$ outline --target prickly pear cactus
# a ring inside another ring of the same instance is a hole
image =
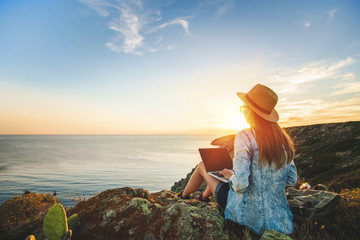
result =
[[[79,218],[77,214],[75,214],[71,216],[67,219],[68,227],[68,229],[74,231],[74,230],[79,224]]]
[[[292,238],[275,230],[271,229],[270,230],[266,230],[260,239],[261,240],[292,240]]]
[[[24,240],[36,240],[36,239],[34,235],[30,235]]]
[[[46,237],[50,240],[62,240],[62,238],[68,231],[68,227],[66,213],[64,208],[61,204],[57,203],[52,206],[49,211],[46,215],[43,224],[43,230]]]

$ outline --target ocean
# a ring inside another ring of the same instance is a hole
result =
[[[107,189],[125,187],[144,188],[151,192],[155,192],[163,190],[169,190],[173,184],[186,176],[201,159],[198,152],[198,148],[205,147],[211,147],[210,142],[217,136],[203,135],[0,135],[0,204],[14,196],[28,191],[40,193],[50,193],[57,192],[57,197],[66,206],[72,206],[80,199],[88,198]]]

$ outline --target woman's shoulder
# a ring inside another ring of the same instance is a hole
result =
[[[235,138],[235,141],[238,140],[238,142],[242,142],[248,144],[246,145],[253,146],[255,144],[256,144],[255,136],[255,132],[252,129],[248,128],[247,129],[243,129],[240,131],[238,133]]]
[[[250,128],[245,128],[247,129],[243,129],[238,132],[237,136],[241,136],[245,137],[249,139],[255,139],[255,132],[254,130]]]

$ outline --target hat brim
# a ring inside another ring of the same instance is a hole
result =
[[[279,116],[276,110],[274,108],[273,111],[269,114],[267,114],[256,108],[253,104],[248,101],[246,97],[247,93],[243,92],[238,92],[237,95],[242,101],[256,113],[261,117],[268,121],[272,122],[276,122],[279,120]]]

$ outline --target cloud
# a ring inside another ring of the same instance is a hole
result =
[[[173,50],[174,48],[174,46],[170,45],[169,44],[166,48],[166,50]]]
[[[353,98],[340,101],[327,101],[320,99],[310,99],[299,101],[292,101],[282,102],[281,104],[277,109],[281,117],[280,120],[283,125],[291,126],[296,125],[307,125],[320,123],[324,123],[339,122],[353,120],[360,120],[360,105],[358,104],[360,101],[360,95]]]
[[[125,9],[121,8],[120,11],[121,11],[120,15],[118,19],[114,19],[109,25],[109,29],[115,31],[117,35],[117,37],[113,39],[113,41],[104,44],[112,50],[118,53],[122,52],[127,53],[137,53],[136,49],[141,48],[144,44],[143,42],[144,38],[139,32],[142,25],[138,16],[130,12],[130,9]]]
[[[78,1],[83,3],[87,5],[94,10],[101,16],[103,17],[107,17],[110,14],[108,10],[106,10],[107,5],[109,5],[110,4],[102,0],[78,0]]]
[[[223,15],[224,14],[229,11],[229,10],[233,8],[234,5],[233,0],[222,0],[224,1],[220,1],[220,5],[221,4],[217,11],[216,15],[219,16]]]
[[[311,22],[309,21],[308,21],[304,23],[304,27],[307,28],[311,26]]]
[[[326,79],[341,79],[345,80],[350,78],[352,75],[351,73],[343,74],[339,70],[356,62],[352,57],[348,57],[348,58],[337,61],[333,61],[330,59],[322,59],[317,61],[313,61],[305,64],[297,69],[280,69],[281,73],[277,74],[273,74],[268,77],[267,81],[272,84],[278,86],[281,93],[292,92],[298,89],[298,85],[307,83],[307,84],[318,81]]]
[[[158,27],[158,29],[162,29],[166,27],[171,25],[180,24],[184,29],[187,34],[190,34],[189,29],[189,22],[183,19],[178,18],[180,19],[175,19],[169,22],[163,24]]]
[[[339,10],[338,8],[334,8],[326,12],[327,13],[329,18],[328,19],[327,24],[329,23],[334,19],[335,15]]]
[[[346,68],[356,62],[351,56],[340,60],[322,59],[306,63],[296,68],[282,69],[278,70],[279,74],[272,74],[268,79],[267,84],[274,88],[281,98],[277,106],[279,112],[281,117],[281,123],[288,126],[297,125],[304,125],[345,121],[354,120],[360,120],[360,84],[354,72],[348,72]],[[324,87],[329,89],[325,98],[317,89],[323,89]],[[324,85],[324,82],[318,82],[324,80],[331,80],[333,85]],[[353,95],[344,95],[351,93]]]
[[[342,82],[334,86],[333,88],[338,89],[340,89],[330,94],[334,96],[341,95],[349,93],[353,93],[360,92],[360,83],[359,81],[357,82]]]
[[[189,21],[184,17],[179,17],[164,22],[159,9],[144,8],[145,2],[140,0],[132,1],[118,1],[114,3],[110,2],[110,0],[78,0],[96,11],[99,16],[109,19],[108,29],[115,33],[114,37],[104,45],[116,53],[130,53],[140,55],[146,52],[155,52],[161,49],[166,49],[167,45],[161,46],[160,42],[163,40],[163,36],[152,36],[153,33],[158,32],[163,29],[175,25],[180,25],[187,35],[190,35],[189,26]],[[153,41],[153,37],[158,40]]]

